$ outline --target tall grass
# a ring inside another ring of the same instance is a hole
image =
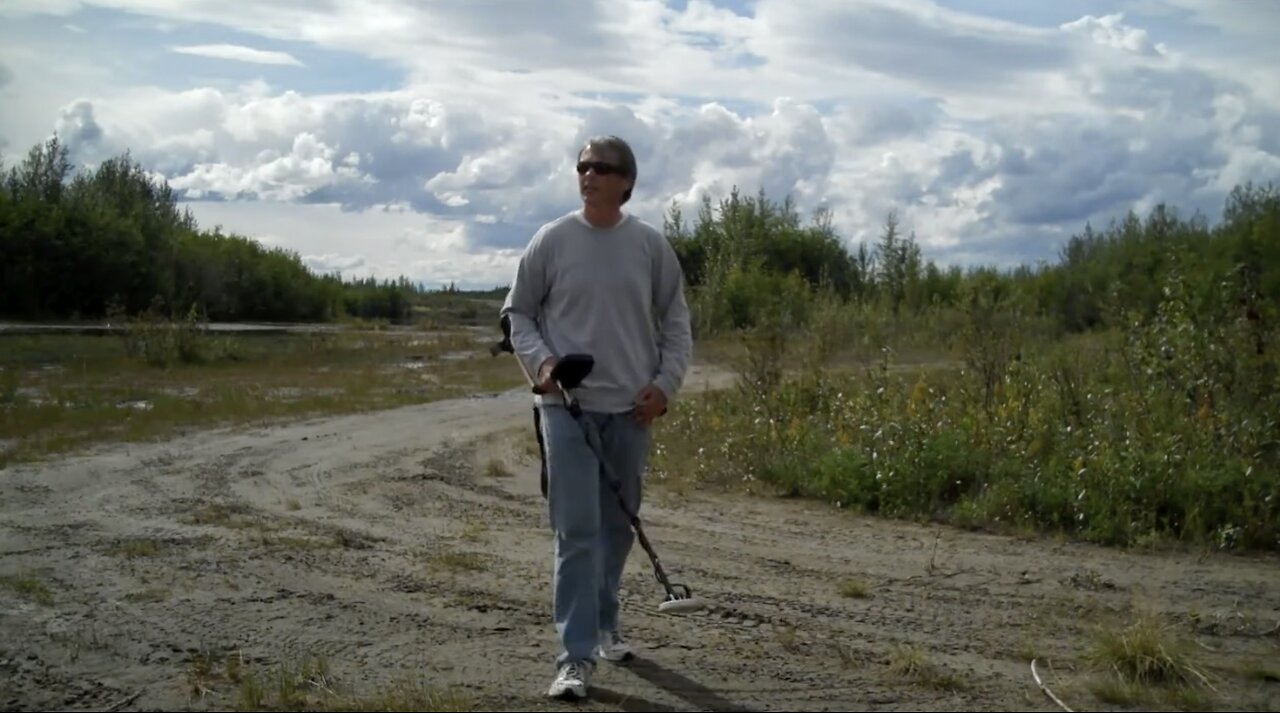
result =
[[[779,322],[744,333],[738,388],[676,402],[670,418],[659,426],[655,468],[658,477],[685,477],[703,485],[763,485],[782,494],[820,498],[848,508],[894,517],[931,519],[965,526],[1026,529],[1060,533],[1102,543],[1128,545],[1169,539],[1232,548],[1280,549],[1280,360],[1274,351],[1257,353],[1255,327],[1242,319],[1195,320],[1180,280],[1173,276],[1154,319],[1132,319],[1127,329],[1068,339],[1055,337],[1043,324],[977,298],[951,318],[946,354],[956,362],[903,369],[887,347],[855,369],[832,367],[832,355],[842,351],[867,357],[873,351],[855,334],[832,334],[820,319],[795,329]],[[827,319],[834,325],[854,319],[832,304]]]

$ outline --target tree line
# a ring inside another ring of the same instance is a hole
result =
[[[706,198],[692,224],[672,205],[664,221],[664,230],[683,264],[702,333],[748,329],[770,319],[801,327],[810,300],[816,293],[900,319],[946,308],[965,309],[980,301],[1051,322],[1061,334],[1124,326],[1128,320],[1151,318],[1160,306],[1168,280],[1175,275],[1186,283],[1196,318],[1208,320],[1244,318],[1259,325],[1274,324],[1280,299],[1280,193],[1275,186],[1236,186],[1226,200],[1221,222],[1211,227],[1204,216],[1181,217],[1176,208],[1160,203],[1144,219],[1132,211],[1099,230],[1088,224],[1065,243],[1056,262],[1003,270],[987,266],[942,268],[924,257],[914,232],[905,234],[896,214],[889,213],[876,243],[849,249],[832,228],[829,211],[820,211],[806,224],[789,197],[778,203],[762,193],[752,198],[735,190],[715,206]]]
[[[764,320],[803,325],[816,294],[901,319],[941,309],[965,309],[979,303],[1046,319],[1064,333],[1111,327],[1156,313],[1171,273],[1186,281],[1198,319],[1235,319],[1242,316],[1260,325],[1274,324],[1280,297],[1280,190],[1245,183],[1231,191],[1217,226],[1198,214],[1184,219],[1173,206],[1157,205],[1144,219],[1131,212],[1100,230],[1087,224],[1067,241],[1056,262],[999,271],[992,267],[940,267],[924,255],[913,231],[905,233],[896,215],[889,213],[877,242],[848,248],[824,210],[804,222],[789,196],[780,202],[734,191],[715,206],[707,198],[691,223],[673,205],[663,224],[684,268],[701,334],[748,328]],[[55,137],[34,146],[20,164],[0,173],[0,317],[22,319],[88,319],[158,310],[175,317],[197,312],[210,320],[325,321],[347,316],[404,320],[428,290],[407,280],[346,279],[311,272],[294,251],[264,246],[244,236],[200,228],[164,181],[156,181],[126,154],[106,160],[93,171],[74,171],[65,145]]]
[[[94,170],[74,170],[66,146],[56,136],[33,147],[21,163],[0,174],[0,316],[13,319],[97,319],[113,314],[135,315],[148,312],[178,319],[193,312],[214,321],[327,321],[347,317],[405,320],[424,288],[407,280],[343,279],[337,274],[318,275],[307,269],[296,252],[264,245],[243,236],[199,228],[189,209],[182,209],[167,182],[153,180],[127,153],[105,161]]]
[[[890,214],[876,243],[845,249],[824,213],[805,223],[790,203],[732,194],[714,209],[708,200],[691,225],[673,207],[664,226],[687,272],[696,333],[734,335],[739,355],[729,359],[740,377],[734,387],[681,402],[662,432],[663,449],[654,462],[718,487],[745,483],[871,513],[1009,532],[1027,528],[1124,546],[1173,540],[1225,549],[1280,550],[1280,351],[1274,347],[1280,294],[1280,192],[1246,183],[1230,192],[1216,226],[1199,215],[1183,218],[1170,206],[1156,206],[1144,218],[1130,212],[1098,230],[1087,224],[1065,244],[1056,262],[1011,269],[939,267],[923,256],[915,237]],[[930,363],[923,369],[894,356],[920,347]]]

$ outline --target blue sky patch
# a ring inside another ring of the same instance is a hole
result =
[[[402,86],[407,73],[392,64],[353,53],[319,47],[306,43],[280,41],[208,23],[163,23],[147,16],[119,11],[89,7],[66,16],[39,15],[7,21],[0,38],[29,37],[51,55],[108,63],[113,74],[130,83],[180,90],[195,86],[212,86],[226,90],[254,80],[304,93],[334,93],[394,90]],[[173,47],[196,47],[209,45],[234,45],[264,52],[285,53],[304,66],[266,64],[176,52]]]

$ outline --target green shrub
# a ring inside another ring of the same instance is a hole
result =
[[[799,359],[819,337],[803,330],[782,339],[780,332],[754,331],[737,389],[675,404],[674,423],[660,427],[664,452],[690,455],[678,465],[701,484],[762,483],[784,495],[820,498],[842,506],[892,517],[932,519],[968,526],[1033,528],[1120,546],[1163,539],[1225,547],[1280,549],[1280,393],[1276,355],[1242,347],[1240,324],[1193,320],[1174,276],[1154,317],[1123,332],[1098,335],[1087,340],[1026,340],[1013,358],[976,372],[971,362],[948,368],[908,369],[892,362],[891,352],[851,373]],[[994,340],[1014,341],[1017,319],[989,332]],[[678,462],[668,458],[661,465],[671,473]]]

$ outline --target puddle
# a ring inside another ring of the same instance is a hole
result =
[[[155,407],[150,400],[142,399],[138,400],[135,400],[119,402],[116,405],[117,408],[131,408],[136,410],[149,411]]]
[[[444,353],[437,355],[411,355],[404,360],[396,364],[396,367],[405,369],[416,370],[424,368],[429,362],[436,361],[460,361],[472,359],[476,357],[475,353],[471,351],[453,351]]]
[[[300,400],[307,397],[336,395],[343,393],[343,389],[339,388],[311,388],[289,387],[281,387],[268,390],[266,394],[268,398],[283,402],[291,402]]]
[[[49,406],[70,409],[78,406],[75,402],[69,400],[63,401],[53,398],[42,389],[31,387],[20,387],[15,392],[14,397],[10,403],[5,403],[6,407],[21,405],[36,407]]]

